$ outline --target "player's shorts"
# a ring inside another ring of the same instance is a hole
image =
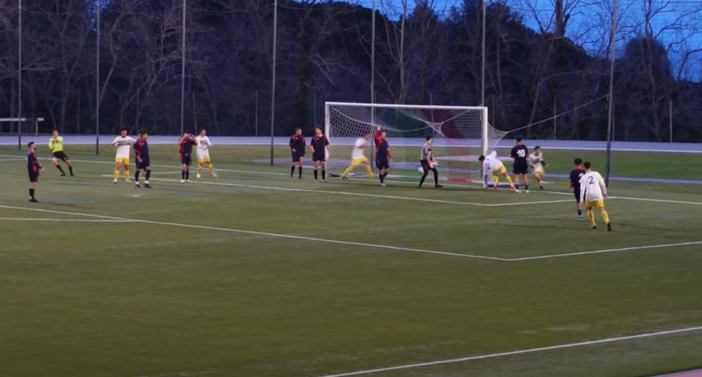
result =
[[[325,162],[326,160],[326,154],[324,153],[314,153],[313,156],[312,160],[316,162],[318,161]]]
[[[55,152],[53,153],[53,157],[57,159],[65,162],[65,161],[69,160],[68,156],[62,151],[58,151],[60,152]]]
[[[362,163],[369,163],[368,159],[364,156],[361,157],[352,159],[351,164],[352,166],[356,166],[361,164]]]
[[[28,169],[28,173],[29,181],[30,183],[34,183],[38,182],[39,176],[39,170],[35,171]]]
[[[150,167],[150,159],[146,158],[147,159],[142,158],[142,162],[141,163],[137,161],[136,166],[137,169],[145,169],[148,167]]]
[[[180,155],[180,160],[181,164],[188,165],[188,166],[192,164],[192,160],[191,155],[192,154],[182,153]]]
[[[592,201],[586,200],[586,205],[587,207],[596,208],[604,208],[604,200],[600,199],[601,200],[596,200]]]
[[[115,161],[116,163],[120,163],[124,165],[128,165],[130,160],[127,156],[127,158],[120,157],[116,157]]]
[[[198,159],[198,163],[209,163],[210,161],[210,159],[209,152],[205,151],[206,152],[199,152],[197,155]]]
[[[379,169],[389,169],[389,159],[387,158],[376,158],[376,167]]]
[[[523,163],[515,163],[513,169],[513,174],[517,175],[524,174],[528,174],[528,168],[527,164]]]
[[[304,153],[291,152],[292,163],[293,162],[299,162],[299,159],[303,157],[304,157]]]
[[[499,169],[493,170],[493,176],[498,176],[500,174],[505,174],[507,170],[506,169],[503,164]]]
[[[534,167],[532,170],[532,174],[536,174],[543,175],[545,172],[544,168],[541,166],[537,166],[539,167]]]
[[[576,201],[579,202],[580,202],[580,194],[581,194],[580,190],[574,190],[574,196]]]
[[[431,168],[428,161],[426,160],[420,160],[421,166],[425,172],[432,171],[430,170],[435,170],[435,168]]]

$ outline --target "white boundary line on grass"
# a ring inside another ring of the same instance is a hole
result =
[[[377,244],[372,244],[301,236],[275,233],[216,227],[200,225],[156,221],[117,217],[92,214],[63,211],[59,211],[34,208],[0,205],[0,208],[59,214],[81,216],[103,219],[118,220],[140,223],[207,230],[223,231],[228,232],[272,237],[277,238],[293,239],[314,242],[365,247],[371,248],[420,253],[442,255],[465,258],[498,261],[509,261],[508,259],[495,257],[437,251]]]
[[[4,217],[0,217],[0,221],[28,221],[51,222],[72,222],[103,223],[127,223],[134,222],[131,220],[103,219],[97,220],[99,219],[86,220],[88,219],[74,219],[42,218],[26,218]]]
[[[512,258],[507,258],[512,262],[557,258],[569,257],[585,255],[598,254],[632,251],[650,249],[666,248],[686,246],[697,245],[702,245],[702,241],[693,241],[687,242],[668,244],[651,245],[628,247],[623,248],[607,249],[591,251],[578,252],[546,255]]]
[[[702,326],[701,326],[633,335],[616,337],[550,346],[504,352],[491,354],[471,356],[459,358],[424,362],[381,368],[363,370],[341,373],[324,375],[318,377],[347,377],[364,375],[401,370],[412,369],[439,365],[452,364],[480,360],[498,358],[542,352],[572,348],[589,346],[619,342],[638,339],[642,339],[677,334],[702,331]]]

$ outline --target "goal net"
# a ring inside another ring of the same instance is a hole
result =
[[[386,132],[392,159],[390,173],[391,178],[417,179],[422,174],[419,172],[421,148],[427,135],[433,136],[432,151],[438,164],[440,179],[465,182],[482,182],[478,157],[496,146],[506,133],[495,129],[488,124],[487,107],[437,106],[346,103],[326,102],[325,107],[325,132],[330,142],[327,169],[333,175],[341,174],[350,161],[352,150],[356,139],[368,132],[373,133],[378,125]],[[371,139],[366,150],[366,155],[374,164],[375,158],[375,149]],[[355,172],[356,176],[366,175],[360,166]]]

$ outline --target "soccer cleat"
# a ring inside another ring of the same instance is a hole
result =
[[[184,184],[185,182],[184,178],[183,180],[182,178],[180,181],[181,184]]]
[[[187,183],[191,183],[192,182],[188,179],[187,178],[185,182]]]
[[[125,181],[126,183],[130,183],[132,182],[128,179],[126,179]]]
[[[610,233],[612,230],[611,223],[607,223],[606,226],[607,224],[607,229]]]
[[[385,183],[381,183],[380,186],[382,187],[386,187],[386,184]]]
[[[301,176],[299,176],[298,179],[301,180],[304,178]]]
[[[515,193],[520,193],[522,192],[518,189],[515,189]]]
[[[543,190],[544,189],[542,185],[540,185],[540,190]]]
[[[118,180],[116,179],[115,178],[113,183],[116,184],[118,183]]]
[[[64,173],[62,173],[61,176],[64,177],[67,175]]]
[[[348,180],[348,177],[346,176],[341,176],[341,179],[344,180]]]
[[[323,178],[322,183],[326,183],[326,179],[324,179]]]
[[[597,228],[597,226],[591,226],[590,229],[592,230],[596,230]]]
[[[436,183],[435,188],[441,188],[444,187],[440,184],[437,184]]]
[[[580,219],[578,220],[582,222],[583,221],[583,217],[581,216],[577,217]]]
[[[145,188],[149,188],[150,189],[151,188],[150,184],[146,183],[148,184],[145,184]]]
[[[525,190],[525,193],[529,193],[529,190]]]
[[[136,189],[140,189],[141,187],[139,183],[136,183],[135,186]]]
[[[39,201],[34,198],[30,198],[29,201],[30,202],[35,203],[39,203]]]
[[[196,176],[196,178],[201,178],[201,174],[199,172]]]
[[[72,172],[70,175],[71,177],[75,177],[75,176]]]
[[[218,177],[216,173],[213,172],[212,174],[212,178],[213,177],[217,178]]]

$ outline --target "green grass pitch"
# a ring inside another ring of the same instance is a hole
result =
[[[179,168],[170,146],[153,146],[153,189],[135,189],[122,181],[112,184],[111,149],[96,157],[88,147],[68,147],[66,152],[74,161],[77,177],[62,177],[47,159],[38,187],[36,206],[26,202],[27,183],[24,153],[9,147],[0,148],[3,169],[0,202],[0,376],[15,377],[316,377],[333,375],[408,376],[507,376],[632,377],[702,367],[702,295],[702,194],[699,186],[614,182],[606,203],[615,231],[595,230],[577,220],[572,196],[561,179],[545,191],[526,194],[452,186],[418,190],[410,184],[390,182],[384,189],[368,178],[314,185],[308,168],[305,180],[288,179],[289,168],[252,165],[246,160],[266,156],[267,148],[226,146],[211,152],[220,178],[204,177],[187,185],[179,184]],[[617,152],[612,173],[619,176],[698,179],[699,155],[662,153],[651,155]],[[600,172],[604,152],[545,151],[551,172],[566,173],[575,154],[592,161]],[[389,370],[385,368],[439,360],[456,361]],[[288,156],[283,147],[275,154]]]

